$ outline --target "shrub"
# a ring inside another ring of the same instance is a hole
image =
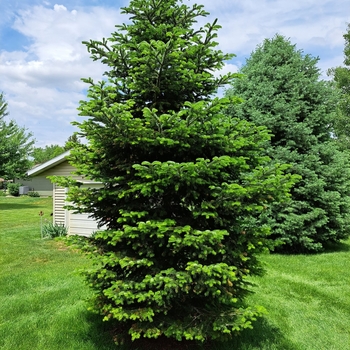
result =
[[[31,197],[40,197],[40,194],[38,192],[30,191],[29,193],[28,191],[28,196]]]
[[[19,196],[19,190],[20,184],[18,183],[13,183],[9,182],[8,184],[7,182],[7,190],[10,195],[15,196]]]

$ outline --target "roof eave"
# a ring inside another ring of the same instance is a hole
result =
[[[69,156],[70,152],[70,150],[67,151],[52,159],[38,166],[27,171],[27,175],[30,176],[38,175],[39,174],[61,163],[65,161],[67,156]]]

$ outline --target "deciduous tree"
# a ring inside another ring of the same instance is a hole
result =
[[[63,147],[58,145],[48,145],[44,147],[35,147],[32,154],[33,159],[33,163],[34,165],[43,163],[61,154],[65,151]]]
[[[80,138],[75,133],[68,138],[63,146],[57,145],[59,144],[53,145],[48,145],[44,147],[34,147],[33,154],[32,152],[33,162],[32,160],[33,165],[40,164],[50,160],[66,151],[70,150],[76,144],[80,144],[81,142]]]
[[[333,123],[334,129],[334,133],[341,147],[345,150],[350,151],[350,25],[349,23],[347,33],[344,34],[345,43],[344,54],[344,66],[338,67],[333,68],[328,71],[328,74],[333,77],[336,87],[339,93],[338,102],[338,108]]]

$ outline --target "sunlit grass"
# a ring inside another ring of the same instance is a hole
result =
[[[284,255],[274,254],[262,256],[267,272],[263,278],[255,278],[256,287],[253,289],[257,292],[250,297],[248,302],[263,305],[268,311],[268,315],[256,323],[253,330],[246,331],[232,343],[226,345],[225,349],[260,350],[282,349],[299,350],[346,350],[350,349],[350,239],[324,253],[311,255]],[[216,349],[222,349],[221,345]]]
[[[112,349],[116,348],[109,334],[98,317],[91,315],[86,309],[85,299],[89,297],[90,291],[75,270],[88,266],[89,262],[81,255],[67,248],[63,243],[58,241],[41,239],[39,211],[44,211],[44,220],[51,220],[52,199],[23,197],[19,198],[6,198],[0,197],[0,204],[0,343],[0,349],[6,350],[21,349],[36,350],[89,349]]]

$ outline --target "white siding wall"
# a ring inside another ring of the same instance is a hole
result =
[[[64,207],[66,200],[66,189],[62,187],[60,187],[55,184],[54,185],[53,206],[53,221],[54,223],[62,225],[62,224],[66,225],[66,211]]]
[[[73,214],[72,212],[68,211],[67,212],[68,222],[67,227],[68,225],[68,234],[70,235],[74,235],[89,236],[94,232],[101,229],[101,230],[105,229],[103,227],[99,228],[98,227],[97,222],[95,221],[91,218],[89,218],[89,214],[83,213],[85,214]]]
[[[66,210],[63,208],[65,204],[66,198],[66,188],[60,187],[53,183],[53,222],[57,224],[62,224],[66,225]],[[41,173],[40,176],[44,177],[53,176],[72,176],[72,172],[76,169],[67,162],[69,161],[65,161]]]
[[[61,163],[41,173],[40,172],[40,176],[44,176],[44,177],[56,175],[57,176],[71,176],[76,179],[82,179],[82,177],[74,175],[72,175],[72,171],[73,173],[76,169],[67,162],[69,161],[65,161]]]
[[[88,217],[88,214],[74,214],[63,207],[67,204],[66,199],[67,189],[54,184],[53,189],[53,201],[54,205],[53,222],[59,224],[64,224],[68,229],[68,234],[75,235],[80,235],[87,236],[91,235],[94,231],[98,230],[97,223],[94,219]],[[58,176],[69,176],[77,180],[84,180],[82,177],[71,174],[75,171],[75,168],[66,161],[42,173],[44,177],[53,175]]]

